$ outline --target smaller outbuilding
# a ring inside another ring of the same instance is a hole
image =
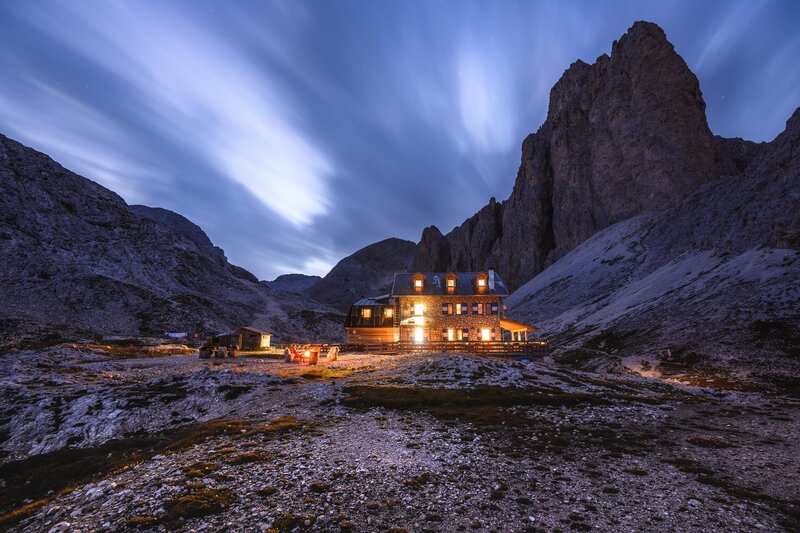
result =
[[[228,334],[223,334],[213,338],[213,342],[221,346],[232,346],[237,345],[243,350],[256,350],[270,347],[271,339],[271,333],[247,326],[243,326]]]

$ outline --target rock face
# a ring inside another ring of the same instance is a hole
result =
[[[577,60],[551,90],[547,119],[537,132],[523,140],[521,163],[511,197],[501,204],[492,200],[482,210],[442,238],[426,230],[414,260],[414,268],[436,265],[456,270],[495,267],[512,290],[533,277],[600,229],[635,215],[669,207],[693,192],[702,184],[718,177],[740,173],[757,154],[759,146],[739,139],[714,138],[706,122],[705,106],[697,79],[657,25],[638,21],[612,47],[611,56],[601,55],[592,66]]]
[[[272,289],[291,293],[302,294],[312,287],[322,279],[320,276],[294,273],[292,274],[286,274],[278,276],[275,280],[263,282]]]
[[[759,149],[759,155],[740,176],[720,178],[706,183],[672,208],[633,217],[601,231],[514,292],[507,300],[512,316],[536,324],[563,351],[577,348],[663,359],[733,360],[738,368],[749,366],[761,374],[777,370],[796,372],[800,350],[800,216],[800,108],[787,123],[787,129],[773,141]]]
[[[362,297],[386,293],[390,288],[394,273],[408,271],[411,267],[416,247],[415,243],[395,238],[390,238],[368,246],[341,260],[323,279],[308,290],[307,294],[316,300],[330,305],[345,313],[355,301]]]
[[[82,331],[91,333],[133,335],[196,330],[214,333],[256,321],[279,338],[335,338],[344,335],[335,310],[300,296],[273,296],[273,290],[258,283],[252,273],[228,263],[222,250],[214,246],[201,229],[180,215],[163,209],[127,205],[116,193],[65,169],[45,155],[0,135],[0,298],[4,303],[0,311],[0,326],[6,339],[27,329],[39,331],[42,324],[58,332]]]

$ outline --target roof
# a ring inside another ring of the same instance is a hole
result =
[[[475,290],[473,279],[479,274],[483,273],[489,275],[488,289],[480,295],[491,295],[507,296],[509,292],[504,283],[494,270],[489,270],[485,272],[441,272],[395,273],[391,292],[392,296],[426,295],[433,296],[466,296],[479,295]],[[412,277],[422,273],[426,280],[422,292],[416,292],[413,286]],[[455,291],[451,293],[447,292],[445,278],[449,273],[457,276]]]
[[[393,302],[390,301],[390,294],[386,294],[382,295],[362,298],[355,302],[352,306],[362,306],[385,305],[389,305]]]
[[[272,335],[272,333],[261,330],[258,329],[253,327],[247,326],[243,326],[237,329],[240,330],[246,330],[257,333],[265,335]]]
[[[501,328],[511,331],[523,331],[523,330],[528,332],[535,331],[539,328],[503,317],[500,320],[500,324]]]

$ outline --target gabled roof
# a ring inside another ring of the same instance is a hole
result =
[[[391,292],[392,296],[426,295],[433,296],[449,296],[495,295],[506,296],[510,293],[504,283],[493,269],[485,272],[453,272],[456,276],[456,286],[454,292],[448,292],[446,287],[445,278],[451,272],[395,273]],[[489,279],[487,290],[477,294],[473,279],[481,273],[486,274]],[[425,281],[422,291],[416,292],[411,279],[417,274],[424,275]]]

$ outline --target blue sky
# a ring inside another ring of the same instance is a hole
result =
[[[126,201],[173,209],[200,225],[231,260],[266,280],[287,272],[325,273],[339,259],[370,243],[393,236],[416,241],[425,225],[435,224],[446,233],[494,197],[506,199],[516,177],[521,141],[545,119],[549,89],[573,60],[595,61],[636,19],[657,22],[699,78],[713,133],[762,141],[776,136],[800,101],[800,1],[538,2],[388,1],[163,1],[6,0],[0,4],[0,132],[45,152],[65,166],[118,192]]]

